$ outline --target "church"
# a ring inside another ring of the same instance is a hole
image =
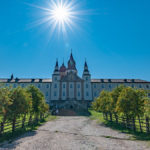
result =
[[[95,98],[99,96],[99,93],[103,90],[111,91],[114,88],[122,84],[126,86],[130,86],[134,88],[142,88],[148,90],[150,89],[150,82],[148,81],[143,80],[139,79],[91,79],[91,75],[88,66],[87,62],[85,61],[83,70],[82,77],[78,77],[78,72],[76,67],[76,63],[74,59],[72,52],[68,61],[67,66],[65,66],[64,61],[60,67],[59,68],[58,59],[56,62],[52,76],[52,78],[46,79],[34,79],[16,78],[15,79],[13,75],[8,79],[4,78],[0,78],[0,83],[6,84],[4,85],[6,86],[10,86],[10,85],[15,88],[16,86],[26,87],[29,85],[33,85],[37,87],[42,91],[45,96],[46,101],[50,106],[53,109],[77,109],[75,110],[82,109],[87,110],[91,103]]]

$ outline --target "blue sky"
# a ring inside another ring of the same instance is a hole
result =
[[[50,78],[53,71],[56,60],[58,58],[60,66],[64,57],[65,64],[67,63],[70,53],[72,47],[73,53],[76,62],[79,75],[82,75],[83,68],[85,57],[88,63],[92,78],[140,78],[150,81],[150,68],[149,70],[150,62],[150,0],[83,0],[79,5],[79,9],[89,11],[89,13],[81,16],[82,19],[76,22],[78,24],[78,28],[72,28],[72,31],[67,28],[67,36],[63,37],[61,33],[54,34],[53,36],[50,36],[46,23],[38,26],[32,26],[32,23],[39,19],[41,14],[41,10],[30,6],[25,3],[28,3],[47,7],[45,0],[2,0],[0,4],[0,72],[0,78],[10,77],[13,72],[15,77],[26,78]]]

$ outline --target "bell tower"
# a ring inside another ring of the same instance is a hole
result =
[[[83,75],[82,74],[82,78],[84,81],[84,100],[92,100],[92,94],[91,81],[91,77],[88,67],[87,63],[85,60]]]

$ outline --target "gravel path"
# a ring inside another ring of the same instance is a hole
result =
[[[96,122],[91,120],[87,117],[60,117],[59,119],[52,121],[48,122],[44,125],[40,127],[37,131],[28,133],[17,139],[13,142],[12,143],[3,145],[0,149],[6,149],[27,150],[80,150],[148,150],[148,149],[144,143],[145,142],[136,141],[132,141],[128,135],[113,130],[102,125],[98,125]]]

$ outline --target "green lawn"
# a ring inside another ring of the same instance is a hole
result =
[[[112,122],[104,120],[103,115],[101,112],[97,112],[93,110],[89,110],[89,111],[91,114],[90,118],[93,120],[97,120],[97,123],[101,123],[107,126],[108,127],[109,127],[120,132],[132,135],[132,140],[136,140],[147,141],[147,142],[149,145],[150,147],[150,134],[144,133],[140,133],[139,131],[135,132],[131,130],[127,129],[123,126],[119,125],[121,124],[117,124],[114,122]],[[138,123],[135,124],[138,125]]]
[[[48,116],[36,124],[28,125],[28,121],[29,117],[28,115],[25,123],[25,128],[21,128],[22,124],[20,123],[18,127],[16,127],[16,129],[14,133],[12,133],[12,124],[10,123],[6,123],[5,130],[5,131],[1,137],[0,138],[0,143],[6,140],[10,142],[12,142],[13,139],[25,133],[26,132],[33,131],[35,130],[40,126],[46,122],[52,120],[56,119],[56,116],[48,115]],[[17,121],[21,121],[22,119],[23,118],[19,118],[18,120],[17,118]]]

